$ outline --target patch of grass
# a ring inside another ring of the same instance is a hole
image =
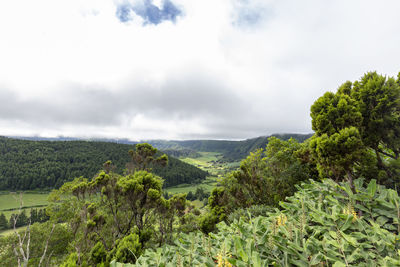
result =
[[[241,163],[239,161],[235,162],[227,162],[223,160],[223,156],[221,153],[213,152],[198,152],[202,156],[195,158],[181,158],[181,160],[187,163],[195,166],[205,171],[207,171],[213,176],[220,176],[224,175],[228,172],[237,169]]]
[[[203,201],[197,200],[192,201],[191,202],[196,208],[200,209],[204,207],[204,205]]]
[[[10,235],[14,233],[14,230],[12,229],[6,229],[8,230],[0,231],[0,236],[5,236]],[[22,226],[15,229],[19,232],[23,231],[28,227],[26,226]]]
[[[16,213],[20,206],[19,193],[4,193],[0,195],[0,213],[4,213],[8,220],[12,213]],[[49,193],[23,193],[22,195],[23,209],[26,209],[27,214],[31,208],[41,208],[48,205],[48,201],[47,200]]]
[[[227,173],[236,169],[240,166],[240,162],[224,162],[222,153],[212,152],[198,152],[202,156],[195,158],[191,158],[187,157],[185,158],[181,158],[181,160],[187,163],[195,166],[210,173],[210,176],[205,179],[202,183],[198,184],[183,184],[176,186],[163,189],[171,194],[182,193],[187,193],[191,190],[194,194],[198,186],[203,187],[207,192],[211,192],[213,188],[217,186],[217,179],[223,176]]]

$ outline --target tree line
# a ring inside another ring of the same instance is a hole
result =
[[[0,230],[4,230],[11,229],[14,227],[14,219],[16,219],[15,226],[15,227],[19,227],[27,225],[30,223],[37,223],[35,222],[41,223],[46,222],[50,218],[46,213],[46,209],[44,208],[36,209],[38,208],[31,208],[30,211],[29,215],[26,214],[26,209],[21,210],[19,213],[12,213],[9,219],[8,220],[4,213],[0,213]]]
[[[58,188],[68,181],[81,176],[90,177],[94,177],[105,161],[112,160],[116,167],[115,172],[122,174],[126,171],[126,164],[131,160],[128,151],[133,147],[130,145],[102,142],[80,141],[31,141],[0,137],[0,190],[25,190]],[[191,165],[185,163],[175,158],[170,157],[168,166],[164,168],[155,167],[154,172],[165,179],[164,186],[172,186],[183,183],[190,183],[197,182],[206,178],[207,173]]]

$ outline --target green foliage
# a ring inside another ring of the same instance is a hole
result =
[[[179,151],[185,150],[201,152],[215,152],[222,153],[224,161],[239,161],[247,157],[249,153],[261,148],[265,148],[268,143],[268,137],[262,137],[254,138],[241,141],[210,140],[199,140],[177,141],[151,141],[150,143],[154,146],[162,150],[169,150],[178,151],[175,153],[179,153]],[[271,135],[282,140],[290,140],[288,139],[293,138],[301,142],[302,142],[312,136],[312,134],[275,134]],[[194,158],[198,156],[192,157]]]
[[[399,166],[400,142],[400,91],[399,80],[380,75],[375,72],[368,72],[360,80],[353,83],[349,81],[339,87],[336,93],[327,92],[314,103],[311,108],[312,125],[315,135],[310,143],[314,160],[317,162],[321,177],[329,177],[340,179],[346,175],[350,182],[355,177],[377,178],[379,182],[394,188],[398,185],[400,172]]]
[[[29,220],[26,214],[26,211],[24,210],[22,210],[21,213],[17,214],[12,214],[10,217],[9,224],[9,228],[13,228],[15,223],[15,227],[17,227],[17,228],[28,224],[28,220]]]
[[[360,162],[361,159],[365,150],[358,131],[355,127],[350,127],[348,128],[344,128],[337,132],[331,135],[324,134],[311,139],[310,145],[319,165],[318,166],[321,176],[333,177],[337,180],[352,171],[355,163]]]
[[[99,241],[100,242],[97,242],[95,246],[91,249],[90,254],[90,261],[95,265],[100,264],[104,262],[106,262],[107,254],[107,252],[104,247],[103,243]]]
[[[45,189],[59,188],[66,182],[71,180],[75,177],[92,177],[96,175],[104,162],[110,160],[114,163],[116,167],[113,171],[121,175],[125,173],[126,166],[132,159],[128,152],[132,147],[131,145],[103,142],[79,141],[31,141],[0,137],[0,168],[2,171],[0,174],[0,190],[27,190],[40,188]],[[207,173],[191,165],[184,163],[174,157],[169,157],[167,166],[164,168],[160,166],[150,166],[153,170],[153,172],[165,179],[165,186],[171,186],[183,183],[190,183],[193,181],[200,181],[206,178]],[[153,157],[162,165],[167,163],[167,159],[159,153]]]
[[[78,256],[76,252],[69,254],[67,258],[60,266],[61,267],[78,267],[79,265],[77,264],[78,260]]]
[[[265,216],[267,213],[272,212],[275,210],[273,207],[264,205],[254,205],[248,208],[241,208],[237,209],[228,216],[227,223],[230,224],[234,222],[235,220],[238,221],[242,218],[246,220],[250,220],[255,218],[259,216]]]
[[[355,82],[350,94],[357,102],[358,106],[363,118],[360,130],[364,144],[372,148],[377,149],[381,145],[381,149],[390,149],[394,157],[398,157],[400,145],[400,125],[399,121],[400,109],[400,87],[394,78],[389,78],[385,76],[379,75],[375,72],[369,72],[363,76],[360,80]]]
[[[119,240],[115,247],[110,253],[111,257],[119,262],[126,263],[135,263],[138,257],[141,255],[142,251],[141,243],[139,241],[139,237],[137,234],[133,233],[127,236],[126,236],[121,240]]]
[[[6,218],[3,212],[2,214],[1,212],[0,217],[0,230],[4,230],[8,228],[8,223]]]
[[[310,164],[303,161],[298,155],[306,144],[301,144],[291,138],[287,141],[283,141],[275,137],[271,137],[265,150],[261,149],[251,153],[246,159],[241,162],[240,169],[231,173],[221,180],[221,186],[214,189],[211,194],[208,204],[211,214],[205,215],[201,224],[205,232],[212,230],[211,223],[225,220],[229,214],[239,208],[246,208],[255,205],[270,205],[275,206],[286,197],[292,195],[295,191],[295,185],[314,176],[313,168]]]
[[[49,266],[58,266],[62,261],[66,252],[66,249],[72,240],[72,235],[64,224],[56,224],[50,238],[49,238],[52,226],[52,222],[47,222],[45,223],[36,223],[30,226],[30,257],[28,266],[37,266],[43,254],[44,248],[48,239],[48,250],[42,266],[48,265]],[[3,266],[18,266],[17,259],[13,250],[14,247],[18,249],[18,237],[13,233],[0,237],[0,261]],[[21,232],[22,237],[25,235]]]
[[[339,91],[336,95],[330,92],[325,93],[322,97],[315,101],[311,108],[312,127],[318,137],[319,136],[325,134],[329,135],[329,136],[334,134],[345,128],[354,126],[356,127],[360,125],[362,120],[362,114],[358,111],[355,100],[353,100],[349,95],[341,94],[339,89]]]
[[[79,251],[77,262],[87,262],[93,265],[109,264],[114,258],[120,261],[134,261],[145,247],[157,243],[161,244],[171,241],[175,230],[186,231],[196,229],[196,221],[191,216],[193,208],[186,203],[186,194],[173,195],[168,199],[163,198],[162,189],[163,180],[154,174],[138,168],[131,174],[123,176],[113,172],[112,162],[108,161],[104,165],[104,171],[99,172],[97,176],[89,180],[82,177],[66,183],[58,190],[54,190],[50,196],[51,204],[49,209],[52,219],[62,222],[66,222],[74,237],[71,247],[70,253]],[[154,150],[150,149],[143,153],[137,159],[143,168],[152,162],[148,157],[152,157]],[[144,160],[148,163],[143,165]]]
[[[129,150],[129,154],[132,160],[128,168],[132,173],[139,170],[151,171],[151,167],[155,165],[159,165],[165,167],[168,163],[168,156],[164,154],[155,159],[157,149],[147,143],[143,143],[135,145],[135,150]]]
[[[374,180],[365,187],[360,179],[354,181],[356,193],[352,192],[347,183],[338,184],[331,180],[327,179],[322,182],[303,183],[294,196],[287,198],[287,202],[281,203],[283,210],[276,210],[255,218],[249,217],[236,220],[229,226],[222,222],[217,225],[218,232],[206,236],[200,233],[181,234],[174,245],[166,245],[160,248],[152,250],[146,250],[137,262],[137,266],[214,266],[218,264],[229,266],[313,266],[319,265],[328,266],[394,266],[400,264],[398,253],[400,247],[399,236],[399,207],[400,199],[395,191],[376,184]]]

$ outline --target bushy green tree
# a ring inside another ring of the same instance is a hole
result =
[[[118,262],[129,263],[135,263],[138,257],[141,255],[142,251],[142,247],[140,242],[139,241],[139,237],[137,234],[133,233],[129,235],[118,241],[115,247],[111,252],[112,258],[117,260]]]
[[[390,166],[390,161],[395,161],[399,159],[400,149],[400,86],[399,77],[396,81],[394,78],[380,75],[375,72],[369,72],[362,77],[359,81],[354,82],[350,95],[357,101],[358,106],[363,118],[362,123],[359,129],[364,145],[373,150],[376,156],[377,167],[381,170],[386,172],[388,180],[387,184],[394,183],[395,177],[399,175],[399,170]]]
[[[311,107],[312,126],[315,134],[310,143],[313,156],[318,165],[318,169],[322,177],[330,177],[338,180],[346,178],[350,181],[361,175],[369,179],[376,178],[381,182],[393,187],[398,181],[397,177],[400,172],[397,168],[399,158],[400,146],[400,92],[399,79],[390,78],[380,75],[375,72],[368,72],[360,80],[353,83],[349,81],[340,86],[336,93],[327,92],[315,102]]]
[[[226,220],[228,215],[239,208],[247,208],[253,205],[266,205],[277,206],[280,201],[291,195],[295,192],[295,185],[305,180],[315,177],[315,172],[312,165],[302,159],[306,144],[301,144],[292,138],[287,141],[281,140],[275,137],[271,137],[265,150],[259,149],[252,153],[244,160],[240,163],[240,169],[229,174],[221,180],[221,186],[214,189],[209,197],[208,206],[209,212],[202,217],[201,222],[201,229],[205,232],[212,231],[216,222]]]
[[[151,171],[151,166],[157,165],[166,166],[168,162],[168,157],[165,153],[155,159],[155,157],[158,151],[156,148],[147,143],[144,143],[135,145],[135,149],[129,151],[129,155],[130,155],[132,160],[130,164],[128,164],[128,168],[131,173],[135,171],[140,170]]]
[[[175,223],[182,225],[187,224],[183,218],[187,211],[186,194],[173,195],[168,200],[163,197],[162,187],[163,179],[145,170],[154,161],[153,154],[155,150],[146,145],[137,147],[137,153],[134,159],[139,161],[137,166],[143,166],[135,168],[133,173],[122,175],[113,172],[114,168],[111,161],[107,161],[104,165],[104,170],[99,172],[97,176],[89,180],[83,177],[77,178],[73,181],[65,184],[58,190],[54,191],[51,196],[52,203],[50,211],[53,217],[60,221],[67,222],[74,236],[74,241],[71,245],[75,248],[69,252],[79,251],[77,262],[88,262],[92,264],[107,264],[117,256],[120,261],[132,255],[124,244],[132,243],[135,239],[140,244],[140,248],[145,248],[148,244],[158,242],[162,244],[170,239],[174,231],[173,227]],[[140,249],[133,254],[140,255]]]
[[[103,243],[99,241],[100,242],[97,242],[95,246],[91,249],[90,254],[90,262],[95,266],[99,264],[105,263],[107,258],[107,254],[108,254],[105,248],[104,247]]]

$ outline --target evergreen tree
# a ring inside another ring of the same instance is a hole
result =
[[[0,216],[0,230],[3,230],[8,228],[8,223],[6,218],[4,214],[5,213],[1,213]]]
[[[327,92],[314,103],[311,108],[312,126],[315,133],[310,144],[312,153],[317,163],[321,177],[329,177],[339,180],[347,177],[350,182],[357,176],[362,175],[369,179],[377,177],[379,182],[395,187],[400,173],[399,165],[400,143],[400,92],[399,79],[389,78],[379,75],[375,72],[368,72],[360,80],[353,83],[348,81],[339,87],[336,93]],[[374,171],[373,165],[376,166],[377,171]]]
[[[36,222],[39,222],[40,221],[38,217],[38,214],[37,209],[31,209],[30,212],[30,219],[32,224]]]

